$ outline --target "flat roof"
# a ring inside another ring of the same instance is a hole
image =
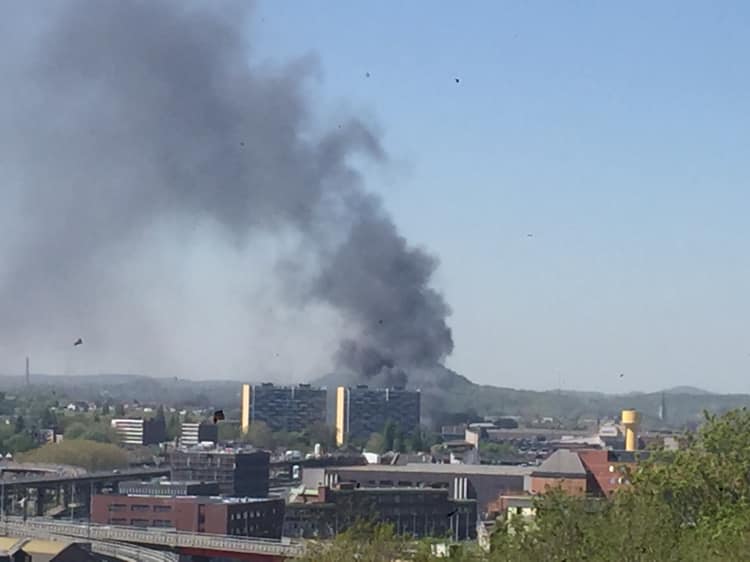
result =
[[[138,494],[104,494],[105,497],[112,498],[122,497],[133,498],[156,499],[170,499],[180,501],[197,501],[201,503],[228,504],[242,504],[259,503],[278,500],[282,498],[276,497],[259,498],[241,497],[205,496],[191,495],[175,496],[171,495],[167,496]]]
[[[325,469],[336,471],[373,472],[414,473],[459,474],[468,474],[507,476],[523,476],[530,475],[536,467],[524,467],[513,465],[479,465],[457,464],[419,463],[409,463],[405,465],[374,465],[343,467],[329,467]]]

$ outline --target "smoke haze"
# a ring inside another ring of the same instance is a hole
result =
[[[449,311],[441,295],[429,287],[437,260],[404,240],[376,197],[366,191],[352,160],[387,161],[376,131],[356,118],[346,118],[321,131],[304,89],[319,69],[311,57],[276,68],[253,64],[248,2],[128,1],[74,0],[57,4],[3,3],[0,106],[0,191],[4,200],[0,214],[0,369],[18,372],[27,353],[51,371],[128,370],[181,376],[262,378],[285,371],[292,376],[325,366],[401,384],[411,368],[437,366],[452,350],[452,337],[446,321]],[[84,337],[83,361],[68,348],[78,336]]]

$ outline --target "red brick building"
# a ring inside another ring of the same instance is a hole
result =
[[[530,475],[530,493],[535,494],[540,494],[552,489],[559,488],[571,495],[585,495],[587,491],[587,472],[579,456],[576,452],[563,449],[559,449],[549,457]]]
[[[101,524],[146,527],[157,527],[187,531],[266,538],[281,538],[284,515],[284,500],[280,498],[259,499],[251,498],[231,498],[188,496],[179,496],[169,497],[163,496],[100,494],[92,497],[92,521]]]
[[[644,460],[650,455],[648,451],[637,451],[633,452],[605,450],[580,450],[578,455],[586,470],[588,479],[587,484],[587,490],[590,495],[597,495],[608,496],[621,486],[627,484],[627,475],[629,471],[635,469],[639,461]]]

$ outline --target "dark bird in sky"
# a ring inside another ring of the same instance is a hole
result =
[[[624,373],[620,373],[619,376],[621,378],[625,377],[624,376]]]
[[[534,236],[533,235],[532,233],[528,233],[527,236],[528,237],[530,238]]]
[[[241,141],[240,144],[240,146],[244,147],[245,146],[245,142],[243,141]]]
[[[370,72],[366,72],[365,76],[368,78],[371,76]]]
[[[79,346],[83,344],[83,342],[82,338],[79,338],[74,342],[73,346]]]
[[[218,423],[218,421],[222,421],[226,419],[225,418],[223,410],[218,410],[214,412],[213,419],[214,424]]]
[[[455,78],[454,79],[457,84],[460,83],[460,79],[457,77]]]

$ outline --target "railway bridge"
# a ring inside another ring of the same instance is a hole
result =
[[[209,560],[214,557],[222,557],[240,561],[261,562],[281,562],[301,555],[304,549],[303,543],[288,539],[274,540],[163,530],[155,530],[107,525],[65,522],[39,518],[24,519],[17,517],[8,517],[0,526],[6,535],[38,533],[48,537],[53,536],[80,539],[93,544],[104,543],[115,549],[117,545],[136,545],[155,550],[152,560],[166,561],[176,554],[191,556],[197,561]]]

